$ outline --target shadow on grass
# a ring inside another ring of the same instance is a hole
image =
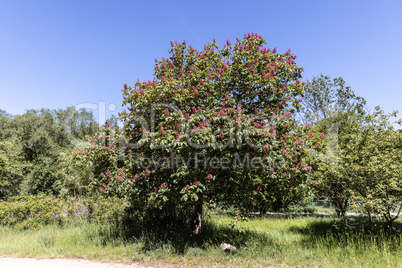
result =
[[[168,254],[183,254],[190,250],[200,252],[204,249],[218,246],[222,243],[228,243],[239,248],[252,247],[254,251],[264,251],[264,255],[270,250],[275,254],[279,251],[283,250],[284,244],[265,232],[259,232],[254,230],[238,228],[232,228],[228,225],[204,218],[201,234],[196,236],[192,234],[190,218],[188,213],[167,212],[155,209],[147,211],[146,215],[132,217],[128,220],[101,225],[98,229],[90,231],[91,240],[101,245],[136,243],[143,252],[159,249]],[[302,239],[297,242],[302,246],[307,248],[355,245],[359,247],[369,243],[395,250],[399,250],[401,246],[400,240],[392,230],[384,228],[384,223],[379,219],[375,219],[370,223],[366,217],[340,218],[322,217],[311,220],[306,226],[300,227],[294,225],[285,230],[290,234],[302,234]],[[394,227],[402,229],[402,222],[395,222]],[[270,216],[267,218],[289,218],[281,216]],[[258,215],[250,218],[259,219]],[[293,214],[290,218],[297,218]]]
[[[341,246],[354,245],[358,246],[370,244],[377,244],[378,247],[385,247],[394,249],[400,247],[401,237],[393,230],[386,226],[385,222],[380,219],[374,219],[371,221],[366,217],[345,217],[341,218],[329,218],[310,222],[306,227],[299,227],[293,226],[289,228],[289,231],[304,235],[304,238],[301,243],[306,246],[309,246],[319,244],[318,241],[329,246],[339,245]],[[394,226],[397,230],[401,230],[402,226],[402,222],[394,222]]]
[[[189,218],[185,213],[180,214],[174,213],[164,213],[159,210],[148,211],[147,216],[123,221],[117,221],[102,225],[98,230],[92,230],[89,234],[92,240],[96,240],[98,244],[105,246],[110,244],[123,243],[136,243],[140,244],[143,251],[148,251],[162,248],[168,253],[181,254],[185,253],[188,249],[193,248],[203,249],[213,246],[218,246],[222,243],[228,243],[239,248],[246,247],[251,240],[253,244],[266,244],[270,242],[270,238],[266,237],[265,235],[252,230],[237,228],[233,228],[226,224],[220,224],[208,219],[204,219],[202,225],[202,232],[198,235],[193,235]]]

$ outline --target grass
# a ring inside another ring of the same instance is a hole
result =
[[[223,215],[214,215],[203,223],[202,236],[197,238],[188,236],[186,230],[169,223],[162,227],[163,221],[158,223],[159,227],[148,224],[149,228],[106,222],[101,224],[77,220],[63,226],[55,224],[40,227],[35,230],[20,230],[8,227],[0,227],[0,255],[7,256],[50,258],[62,257],[67,258],[86,258],[104,261],[133,262],[156,265],[177,267],[182,266],[267,267],[402,267],[402,241],[391,234],[384,233],[381,228],[374,229],[375,233],[368,231],[365,224],[356,219],[346,223],[334,218],[301,217],[295,218],[252,218],[248,221],[239,223],[233,228],[229,227],[233,219]],[[218,247],[223,242],[235,245],[239,250],[235,253],[224,253]],[[398,221],[397,226],[401,228],[402,222]]]

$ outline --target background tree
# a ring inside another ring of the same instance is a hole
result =
[[[345,81],[340,77],[332,80],[327,76],[321,75],[306,83],[305,88],[305,93],[302,105],[302,113],[300,113],[298,119],[302,122],[308,123],[312,125],[315,132],[321,132],[326,133],[326,149],[325,154],[321,154],[313,153],[310,159],[311,164],[314,168],[314,183],[318,197],[324,196],[331,200],[335,208],[337,215],[344,215],[348,207],[348,203],[353,193],[351,186],[352,181],[346,172],[342,157],[347,157],[343,151],[350,141],[350,137],[353,133],[354,126],[361,123],[361,116],[365,114],[364,107],[366,102],[362,97],[356,96],[349,86],[345,86]]]
[[[296,56],[288,51],[282,54],[264,47],[266,41],[258,34],[249,34],[232,46],[229,40],[222,50],[214,41],[204,46],[204,51],[199,51],[183,43],[172,43],[171,58],[156,60],[154,81],[137,82],[133,88],[125,85],[123,90],[124,104],[130,107],[120,116],[125,125],[123,131],[107,127],[102,129],[93,140],[93,146],[87,151],[73,155],[78,162],[83,160],[92,166],[93,176],[89,181],[103,193],[110,195],[128,195],[139,208],[149,205],[163,209],[184,210],[190,207],[193,211],[191,218],[194,234],[200,234],[203,205],[212,206],[217,203],[231,205],[243,212],[251,211],[261,198],[269,203],[273,190],[277,196],[291,195],[293,188],[308,181],[311,168],[301,160],[305,154],[305,148],[313,143],[319,146],[320,138],[305,127],[296,124],[293,114],[300,106],[296,96],[303,94],[303,85],[300,80],[302,71],[294,62]],[[277,185],[274,189],[269,186]],[[265,166],[259,165],[263,161]]]
[[[0,157],[1,161],[0,176],[0,198],[4,199],[17,194],[37,194],[42,193],[55,195],[82,194],[87,191],[87,179],[89,171],[84,169],[77,171],[72,169],[70,156],[73,150],[81,150],[89,145],[89,135],[94,135],[97,125],[91,113],[82,109],[78,111],[72,106],[66,109],[52,110],[48,109],[34,110],[29,110],[22,115],[11,117],[5,111],[0,111]]]
[[[109,125],[107,126],[114,128],[119,127],[119,118],[114,115],[110,115],[112,116],[109,116],[107,120],[105,121],[105,125]]]
[[[352,180],[352,188],[354,192],[353,199],[358,208],[363,207],[368,214],[381,213],[386,221],[386,227],[393,228],[393,222],[399,217],[402,210],[402,169],[401,171],[402,159],[401,149],[402,141],[402,132],[394,129],[394,122],[389,119],[396,117],[397,113],[386,114],[377,106],[374,113],[365,115],[362,119],[362,124],[356,124],[354,133],[351,133],[349,142],[345,147],[345,153],[344,162],[346,174]],[[400,126],[402,121],[398,119],[395,123]]]
[[[20,142],[16,133],[11,126],[12,117],[4,111],[0,110],[0,199],[6,199],[10,196],[15,195],[19,193],[19,187],[18,187],[24,176],[27,165],[26,161],[22,156],[22,147]]]
[[[363,97],[356,96],[349,86],[346,86],[342,77],[332,79],[329,77],[322,74],[319,76],[313,77],[311,81],[309,79],[305,86],[305,90],[301,112],[299,119],[304,123],[314,124],[328,118],[336,118],[337,114],[360,114],[364,113],[364,106],[366,102]]]

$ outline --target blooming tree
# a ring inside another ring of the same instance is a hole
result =
[[[299,80],[303,70],[294,63],[296,56],[289,51],[282,54],[263,46],[267,43],[261,36],[254,34],[246,34],[233,45],[228,39],[226,44],[221,50],[215,41],[205,45],[201,52],[186,43],[171,42],[170,57],[162,60],[155,59],[155,79],[144,82],[137,81],[133,87],[124,84],[123,95],[123,105],[128,105],[128,110],[121,113],[120,118],[125,125],[121,128],[102,128],[92,141],[93,145],[88,151],[75,154],[75,159],[88,161],[93,167],[93,175],[90,179],[92,185],[97,187],[103,194],[129,196],[136,204],[175,209],[193,208],[194,213],[192,219],[194,235],[201,231],[203,205],[212,207],[218,203],[232,205],[244,214],[264,199],[268,204],[273,195],[291,195],[295,186],[308,183],[311,167],[303,161],[306,148],[310,146],[318,147],[323,137],[311,132],[308,125],[297,126],[293,114],[299,108],[304,84]]]

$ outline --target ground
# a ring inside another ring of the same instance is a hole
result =
[[[0,267],[3,268],[55,268],[53,267],[62,268],[115,268],[140,268],[146,266],[141,266],[137,264],[132,264],[128,265],[116,263],[104,263],[86,260],[59,259],[45,259],[23,258],[18,258],[0,257]]]

